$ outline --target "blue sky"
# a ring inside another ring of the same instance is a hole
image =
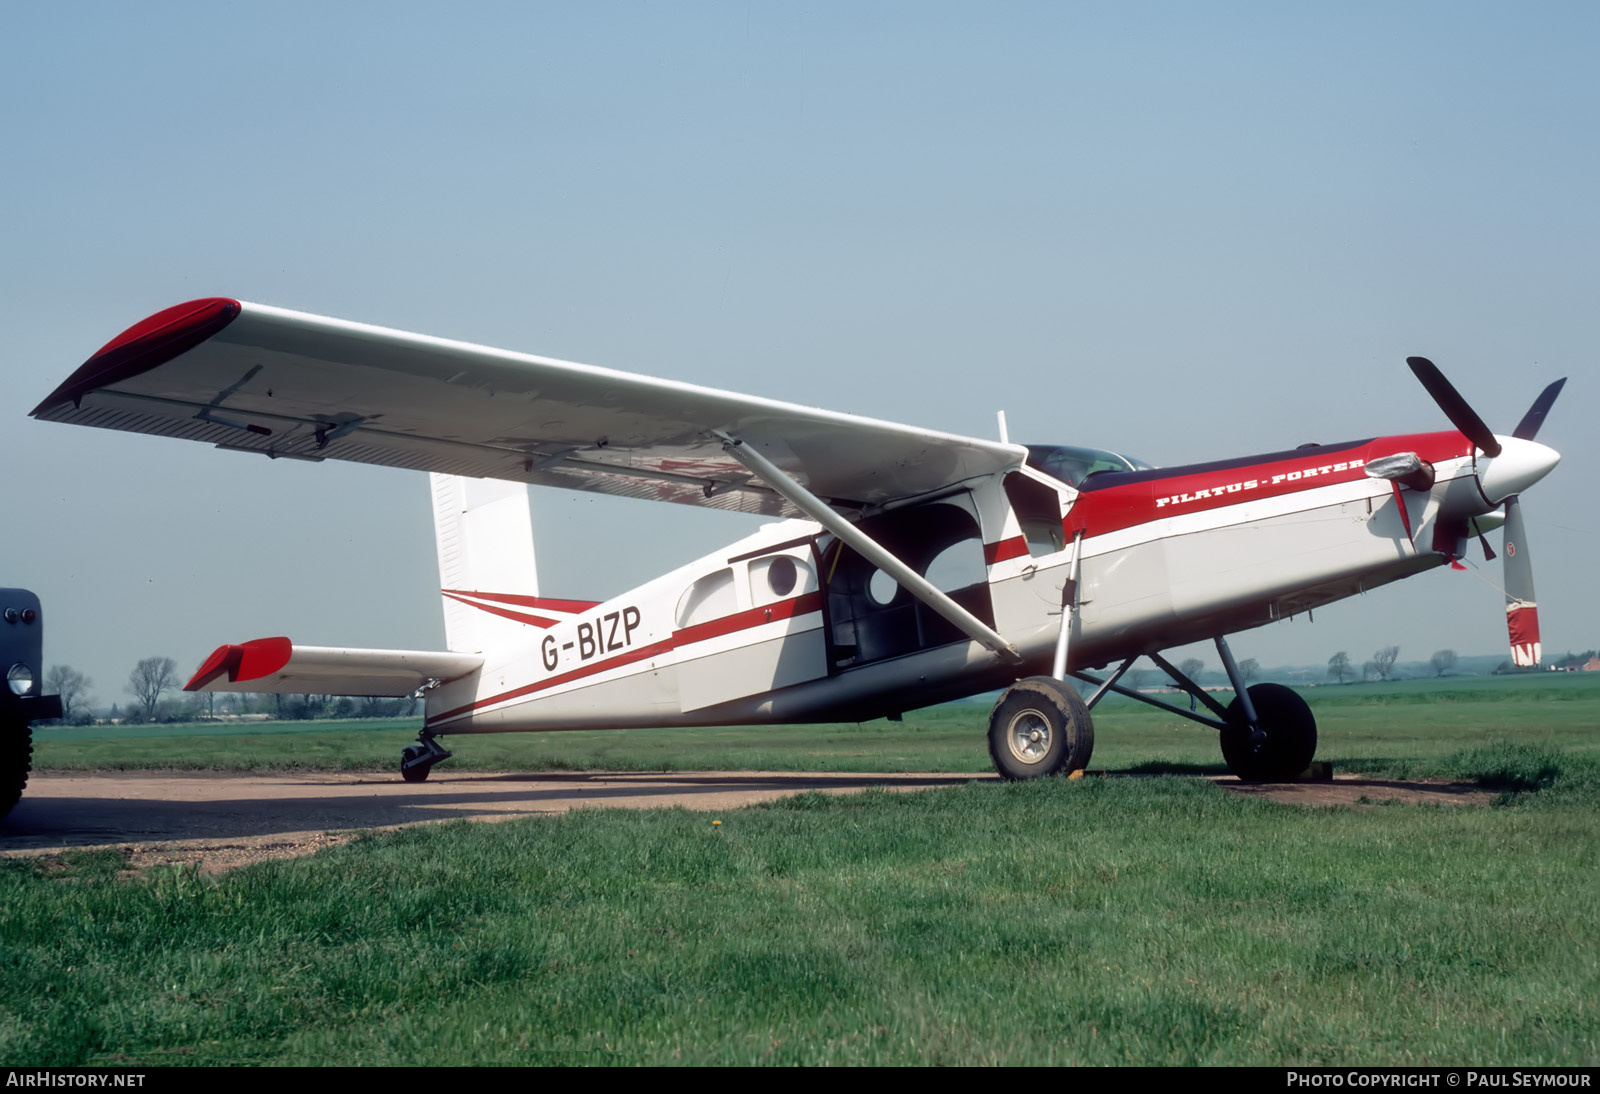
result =
[[[1168,464],[1445,425],[1403,360],[1430,355],[1497,430],[1508,431],[1548,379],[1573,377],[1541,435],[1566,460],[1525,502],[1548,650],[1597,645],[1593,487],[1600,183],[1600,8],[1587,4],[399,4],[153,4],[0,5],[0,191],[7,214],[0,229],[0,446],[18,507],[0,580],[40,591],[49,610],[48,657],[89,671],[100,701],[126,701],[122,683],[140,656],[173,655],[186,672],[217,643],[279,633],[313,644],[434,648],[443,643],[425,478],[373,467],[286,465],[175,442],[31,422],[25,412],[103,342],[141,317],[184,299],[221,294],[983,436],[1004,407],[1015,439],[1100,445]],[[1505,651],[1500,594],[1469,575],[1440,571],[1237,639],[1240,656],[1311,663],[1398,642],[1404,659]],[[730,515],[535,491],[542,581],[548,593],[600,598],[714,548],[752,526]]]

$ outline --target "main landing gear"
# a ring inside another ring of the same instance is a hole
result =
[[[452,753],[441,746],[433,735],[424,730],[419,735],[418,743],[406,747],[402,752],[400,768],[402,777],[405,781],[415,783],[425,781],[434,765],[450,757]]]
[[[990,715],[989,752],[999,774],[1009,780],[1021,780],[1086,769],[1093,750],[1092,700],[1086,704],[1075,688],[1065,682],[1071,638],[1078,610],[1079,551],[1083,534],[1080,530],[1073,540],[1068,579],[1063,585],[1061,622],[1051,675],[1024,678],[1004,690]]]
[[[1216,646],[1236,696],[1227,707],[1155,652],[1147,655],[1203,710],[1195,711],[1118,684],[1136,658],[1126,659],[1104,680],[1079,671],[1069,675],[1098,686],[1086,701],[1064,682],[1051,677],[1029,677],[1005,690],[990,717],[989,749],[998,772],[1007,779],[1025,779],[1086,768],[1093,748],[1092,708],[1112,691],[1217,729],[1224,760],[1232,774],[1247,782],[1285,781],[1296,778],[1312,764],[1317,747],[1316,721],[1307,703],[1292,689],[1272,682],[1246,687],[1225,639],[1218,636]],[[1058,670],[1065,662],[1058,652]]]
[[[1008,780],[1020,780],[1086,768],[1093,751],[1093,726],[1089,708],[1073,687],[1050,677],[1039,676],[1023,679],[1004,691],[990,715],[989,750],[997,771]]]

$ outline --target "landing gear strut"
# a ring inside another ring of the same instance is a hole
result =
[[[1228,768],[1244,782],[1291,780],[1310,766],[1317,744],[1315,720],[1306,701],[1285,685],[1266,683],[1247,688],[1224,636],[1218,636],[1214,642],[1237,697],[1228,707],[1220,733],[1221,750]]]
[[[419,735],[418,743],[406,747],[402,753],[400,769],[402,777],[405,781],[414,783],[425,781],[434,765],[450,757],[452,753],[441,746],[433,735],[424,730]]]
[[[1079,549],[1083,534],[1080,530],[1074,538],[1068,578],[1062,587],[1061,616],[1052,675],[1024,678],[1004,690],[990,716],[989,750],[998,774],[1009,780],[1024,780],[1064,772],[1081,771],[1087,767],[1093,751],[1093,725],[1089,707],[1074,688],[1065,682],[1066,668],[1079,605],[1078,595]]]
[[[1197,712],[1117,683],[1137,658],[1129,657],[1107,679],[1100,679],[1078,670],[1069,675],[1099,686],[1085,704],[1090,711],[1107,692],[1117,693],[1218,730],[1223,757],[1231,772],[1243,781],[1283,781],[1295,778],[1310,766],[1315,755],[1317,740],[1315,719],[1307,703],[1294,690],[1280,684],[1266,683],[1246,687],[1225,639],[1219,636],[1215,644],[1236,695],[1227,707],[1157,653],[1145,655],[1170,676],[1171,682],[1206,709]]]

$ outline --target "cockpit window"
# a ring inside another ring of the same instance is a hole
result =
[[[1103,450],[1071,446],[1029,445],[1028,465],[1075,488],[1079,487],[1089,476],[1102,471],[1122,472],[1154,469],[1149,463]]]

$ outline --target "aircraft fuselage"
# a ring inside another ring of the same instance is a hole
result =
[[[1186,467],[1093,474],[1077,490],[1030,468],[981,477],[928,498],[911,498],[859,523],[1010,642],[1025,662],[1021,669],[956,631],[816,523],[781,521],[636,589],[540,631],[472,675],[429,692],[427,726],[434,733],[859,720],[896,713],[996,688],[1047,667],[1060,629],[1062,592],[1074,538],[1081,536],[1080,608],[1070,668],[1090,667],[1266,624],[1439,565],[1465,553],[1469,519],[1492,511],[1500,499],[1484,495],[1479,472],[1487,462],[1460,433],[1450,431],[1379,438]],[[1367,473],[1368,462],[1412,451],[1433,468],[1433,484],[1419,491]]]

